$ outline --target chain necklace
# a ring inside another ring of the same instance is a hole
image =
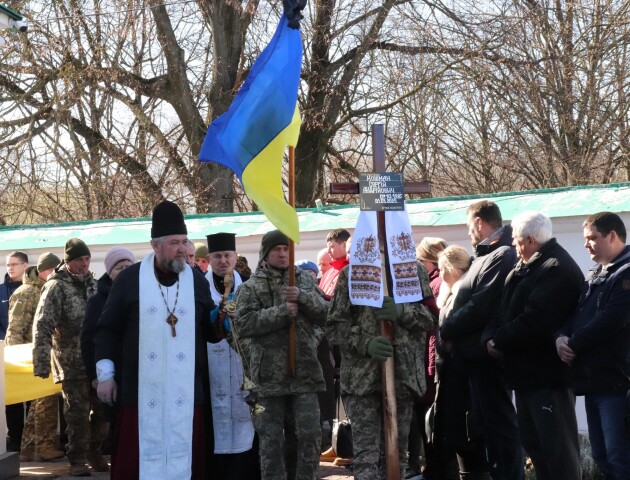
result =
[[[176,284],[177,285],[176,290],[176,296],[172,311],[169,308],[167,300],[164,294],[162,289],[162,285],[158,282],[159,289],[167,310],[168,314],[169,314],[166,319],[166,323],[170,325],[171,329],[172,337],[176,336],[175,326],[179,319],[174,314],[178,300],[179,288],[179,278]]]
[[[223,294],[225,290],[225,287],[223,278],[219,277],[216,274],[212,273],[213,282],[216,290],[220,295],[224,295]],[[219,278],[219,280],[216,279]]]

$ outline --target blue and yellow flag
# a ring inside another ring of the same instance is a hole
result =
[[[209,127],[199,157],[199,161],[219,163],[233,170],[240,180],[247,195],[254,201],[273,224],[295,242],[299,242],[299,225],[296,211],[286,202],[282,186],[282,160],[287,145],[296,146],[301,122],[297,102],[302,60],[302,43],[299,29],[290,28],[287,19],[283,14],[272,40],[254,63],[248,76],[227,112],[213,121]]]

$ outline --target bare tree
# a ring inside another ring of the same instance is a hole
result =
[[[515,1],[470,2],[463,0],[366,0],[359,2],[311,1],[302,24],[305,53],[299,102],[303,120],[297,152],[297,206],[311,206],[316,197],[327,199],[326,184],[333,180],[356,180],[359,172],[369,169],[369,127],[376,121],[386,123],[389,168],[403,172],[407,178],[433,180],[435,194],[457,194],[616,181],[630,178],[628,75],[629,2],[625,0]],[[259,4],[259,0],[204,0],[173,2],[154,0],[61,0],[44,5],[40,0],[22,0],[17,7],[32,20],[28,35],[17,35],[0,52],[0,196],[12,206],[3,212],[8,223],[145,215],[162,197],[177,200],[189,210],[199,212],[254,208],[225,168],[196,161],[209,122],[226,111],[254,61],[272,34],[283,6],[279,0]],[[332,202],[353,201],[349,198],[328,198]]]
[[[449,148],[456,152],[457,160],[471,176],[456,174],[455,179],[483,179],[483,184],[471,185],[462,180],[452,185],[465,190],[490,192],[505,189],[553,187],[627,179],[627,149],[622,136],[627,130],[628,102],[620,92],[628,88],[628,2],[603,1],[551,2],[522,1],[503,4],[485,4],[486,11],[471,11],[469,7],[454,10],[440,4],[439,11],[453,20],[450,41],[468,45],[474,51],[484,53],[465,58],[451,74],[459,76],[459,82],[453,86],[448,99],[454,99],[452,111],[457,113],[448,124],[450,130],[442,135]],[[471,139],[476,146],[466,149]],[[452,163],[442,170],[449,172]]]
[[[90,218],[112,215],[112,207],[121,203],[110,194],[109,175],[115,172],[126,174],[139,215],[162,197],[181,199],[196,211],[231,211],[234,206],[234,186],[231,173],[215,164],[200,164],[196,161],[208,122],[225,111],[277,22],[282,4],[275,3],[259,8],[258,1],[204,0],[169,7],[159,0],[121,0],[104,9],[99,0],[62,0],[45,9],[38,1],[24,1],[21,7],[30,18],[39,19],[29,33],[1,54],[0,83],[9,93],[2,103],[4,121],[0,146],[9,154],[21,143],[45,145],[46,158],[64,170],[82,196],[85,207],[76,215]],[[376,87],[378,81],[369,72],[379,37],[393,30],[387,19],[392,10],[410,2],[406,0],[367,1],[359,4],[323,0],[312,3],[303,27],[306,49],[304,89],[300,102],[304,119],[297,153],[298,205],[306,205],[323,192],[325,168],[336,156],[328,156],[355,119],[391,107],[396,101],[373,106],[374,95],[359,88],[367,82]]]

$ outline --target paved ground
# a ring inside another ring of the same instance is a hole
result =
[[[69,466],[66,460],[63,459],[59,461],[49,462],[30,462],[21,464],[19,479],[74,479],[79,477],[69,477]],[[329,463],[324,462],[320,464],[320,479],[329,480],[348,480],[354,478],[349,470],[343,467],[337,467]],[[97,479],[108,480],[110,474],[94,472],[90,478]]]

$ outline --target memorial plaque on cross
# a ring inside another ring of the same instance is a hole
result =
[[[378,185],[373,188],[364,188],[367,193],[361,200],[361,209],[377,210],[377,220],[381,259],[382,263],[384,295],[389,296],[394,288],[391,276],[386,246],[387,242],[387,235],[385,227],[385,210],[404,209],[404,201],[400,202],[397,194],[401,191],[397,182],[402,180],[399,175],[386,175],[384,135],[384,129],[382,124],[375,124],[372,128],[373,166],[373,173],[382,175],[373,178]],[[399,457],[395,381],[394,356],[387,359],[382,365],[383,411],[387,480],[400,480],[400,468]],[[330,188],[330,194],[360,194],[360,183],[331,183]],[[430,193],[430,182],[403,182],[402,194],[413,194]],[[394,323],[390,321],[381,321],[381,335],[392,341],[394,337]],[[362,175],[364,187],[369,183],[371,177]],[[376,200],[371,196],[376,195]]]

